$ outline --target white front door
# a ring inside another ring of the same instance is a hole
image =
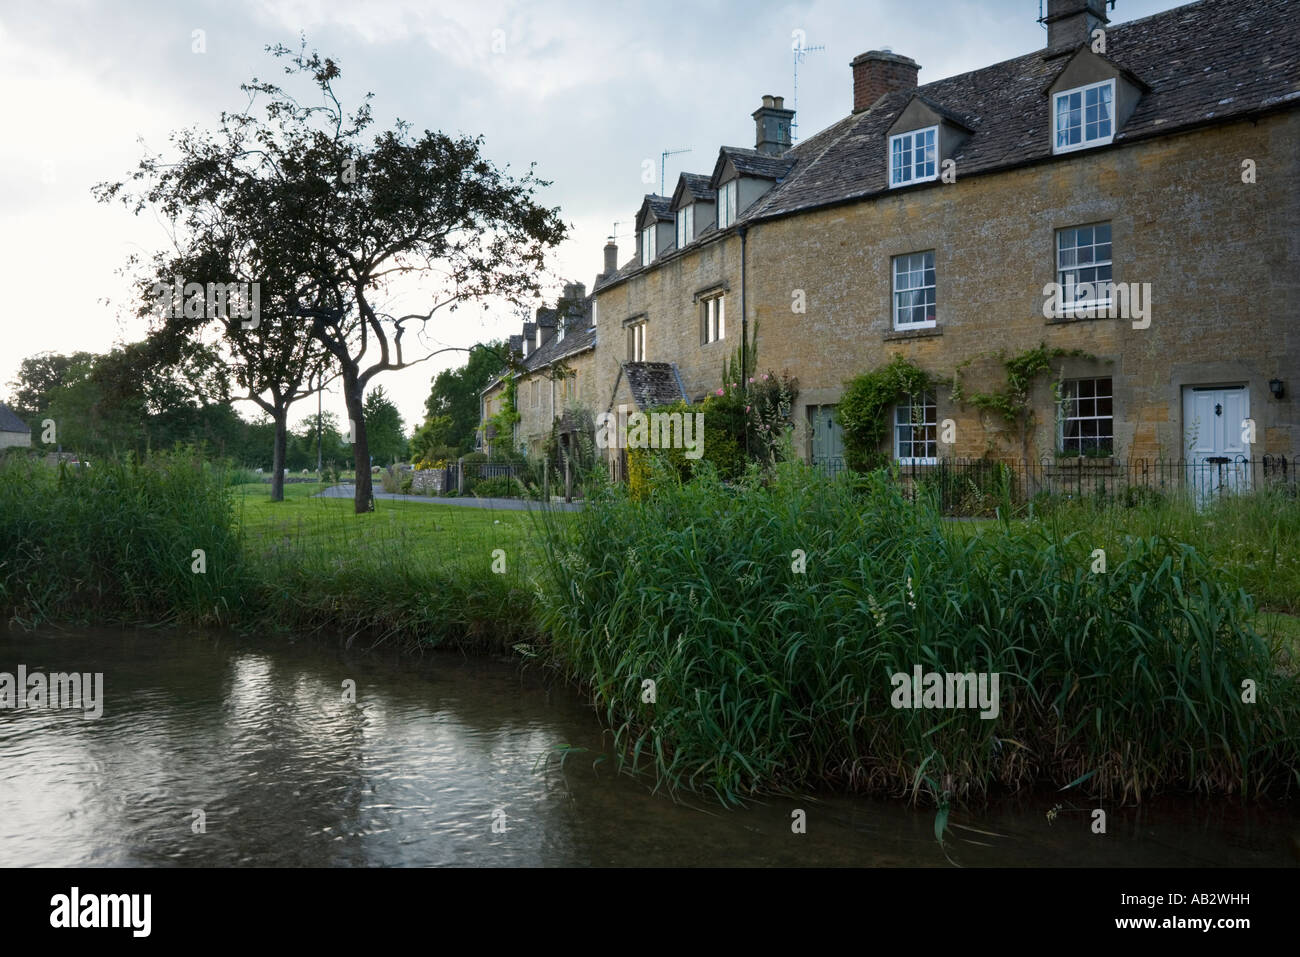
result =
[[[1188,386],[1183,389],[1183,425],[1189,481],[1201,502],[1222,491],[1245,489],[1249,483],[1250,438],[1253,431],[1250,415],[1248,390],[1244,387],[1208,387]]]

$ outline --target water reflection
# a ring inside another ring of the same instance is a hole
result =
[[[1294,865],[1295,811],[1169,803],[1138,809],[1110,809],[1106,838],[1091,835],[1087,810],[1064,811],[1050,824],[1045,813],[1060,795],[1033,796],[955,820],[960,826],[946,856],[933,839],[933,816],[894,803],[841,797],[772,800],[730,812],[693,799],[678,804],[598,761],[604,739],[595,717],[572,690],[505,663],[431,654],[422,660],[344,652],[315,643],[241,639],[227,635],[105,631],[0,635],[0,670],[101,671],[106,675],[104,718],[85,722],[79,712],[0,711],[0,866],[61,865],[371,866],[376,865],[838,865],[915,866],[986,865]],[[807,810],[807,834],[791,833],[791,811]],[[558,762],[559,745],[589,749]],[[205,814],[205,833],[194,833],[195,810]],[[343,697],[347,680],[355,681],[355,705]]]

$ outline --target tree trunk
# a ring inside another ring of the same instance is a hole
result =
[[[287,444],[287,419],[288,409],[277,409],[273,414],[275,427],[274,438],[272,479],[271,488],[271,502],[280,502],[284,501],[284,488],[285,476],[284,472]]]
[[[373,512],[375,508],[363,404],[362,388],[357,379],[356,369],[345,366],[343,373],[345,401],[349,417],[356,477],[355,484],[354,509],[356,514]]]

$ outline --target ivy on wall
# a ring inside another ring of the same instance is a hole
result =
[[[953,381],[952,400],[1000,417],[1018,437],[1023,458],[1029,459],[1029,439],[1038,421],[1032,405],[1032,395],[1035,382],[1044,374],[1052,371],[1052,361],[1065,357],[1076,357],[1095,360],[1096,356],[1079,349],[1048,348],[1044,342],[1037,347],[1009,356],[1002,352],[995,354],[1001,359],[1006,375],[1006,385],[997,391],[964,393],[961,381],[962,371],[979,356],[968,359],[958,365]],[[1060,395],[1058,389],[1054,393],[1059,409]]]
[[[517,409],[517,395],[518,381],[516,376],[510,376],[506,381],[503,391],[501,408],[489,420],[491,424],[495,426],[497,439],[513,452],[512,442],[514,426],[522,419]]]
[[[900,354],[894,356],[887,364],[859,375],[847,383],[836,412],[843,434],[845,462],[854,471],[867,471],[887,465],[890,456],[880,450],[890,431],[888,409],[907,397],[920,394],[933,387],[934,380],[909,359]]]

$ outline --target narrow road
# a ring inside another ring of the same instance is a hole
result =
[[[417,502],[434,505],[456,506],[497,510],[527,510],[549,507],[540,502],[522,499],[502,498],[442,497],[392,493],[377,489],[372,493],[376,499]],[[350,484],[341,484],[328,487],[314,497],[352,499],[355,494],[355,486]],[[578,501],[570,504],[560,503],[551,504],[549,508],[561,511],[576,511],[582,508],[582,502]]]

